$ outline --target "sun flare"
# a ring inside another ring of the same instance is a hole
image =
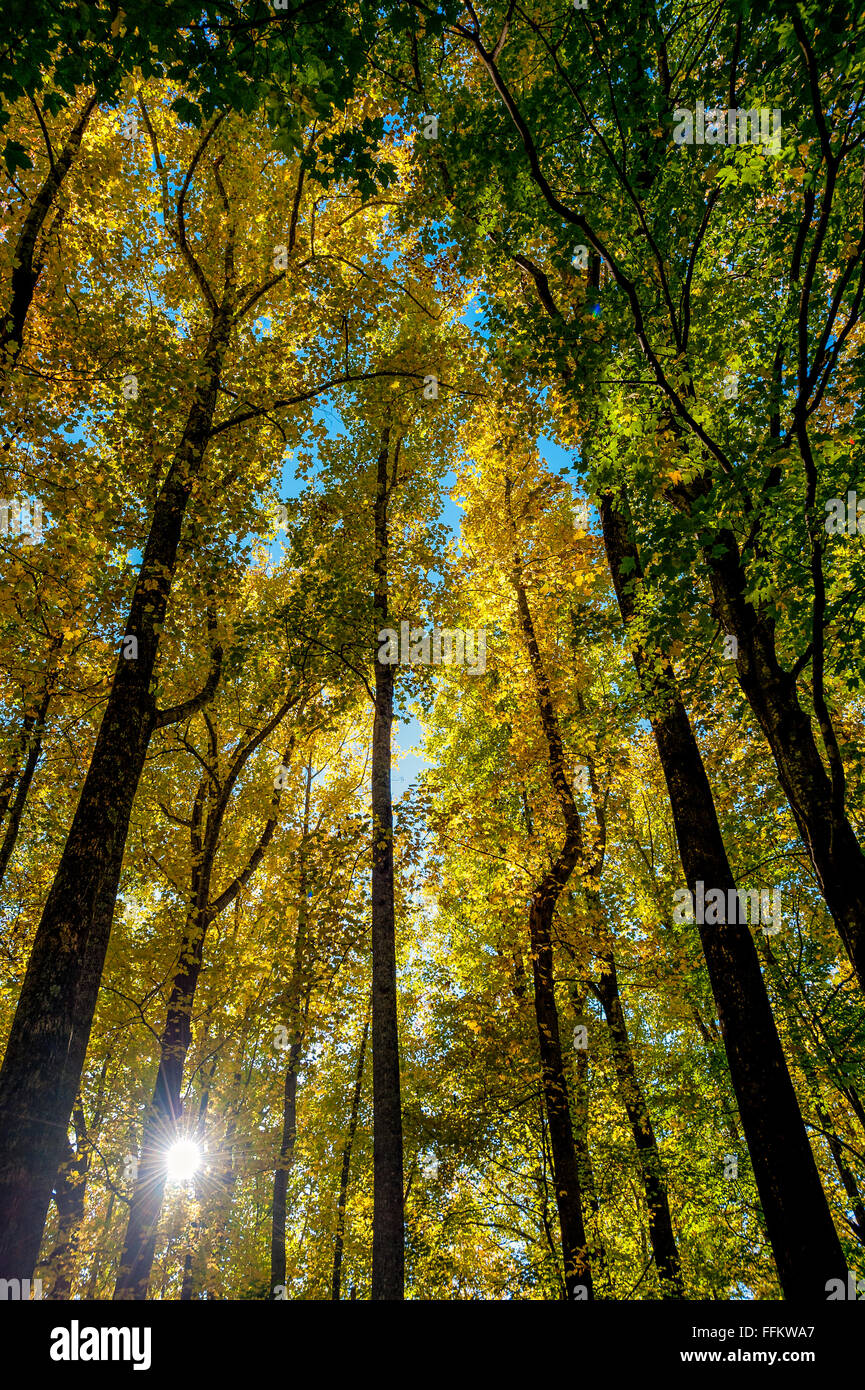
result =
[[[190,1140],[180,1140],[173,1144],[166,1154],[166,1164],[168,1181],[175,1183],[183,1182],[193,1177],[201,1166],[202,1154],[198,1144]]]

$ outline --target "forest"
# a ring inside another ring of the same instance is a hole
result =
[[[51,1301],[835,1301],[865,1298],[865,159],[865,10],[834,0],[89,0],[5,0],[0,38],[0,1295]]]

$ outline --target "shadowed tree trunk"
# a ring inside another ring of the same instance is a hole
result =
[[[307,863],[312,772],[312,764],[310,759],[306,767],[302,837],[298,853],[299,864],[297,926],[291,976],[286,995],[289,1047],[283,1093],[283,1117],[279,1156],[275,1171],[271,1224],[271,1270],[270,1299],[277,1299],[277,1288],[285,1289],[286,1271],[286,1240],[288,1175],[293,1163],[296,1141],[298,1075],[312,987],[308,964],[309,911]]]
[[[823,696],[815,695],[819,724],[831,767],[827,772],[816,741],[811,719],[799,703],[796,676],[782,668],[776,654],[774,632],[745,598],[746,578],[735,538],[729,530],[714,534],[706,553],[711,569],[713,594],[725,631],[737,638],[736,667],[740,684],[773,754],[779,780],[815,870],[819,886],[862,988],[865,992],[865,857],[845,807],[845,782],[841,756]],[[816,621],[822,643],[822,610]]]
[[[805,509],[810,541],[809,569],[813,587],[811,641],[788,672],[777,659],[774,622],[761,614],[746,597],[750,583],[734,531],[716,524],[701,527],[700,542],[711,580],[715,604],[726,631],[738,640],[736,664],[739,681],[772,751],[782,788],[815,869],[820,888],[860,982],[865,991],[865,856],[845,807],[845,776],[841,752],[824,690],[827,605],[822,563],[825,541],[815,509],[818,473],[810,432],[814,408],[830,380],[825,344],[838,334],[838,297],[812,361],[809,324],[814,276],[831,209],[842,156],[828,158],[821,213],[810,260],[799,255],[805,243],[799,243],[791,283],[798,297],[797,393],[791,421],[806,480]],[[713,487],[709,469],[721,464],[731,478],[735,466],[691,412],[694,402],[693,386],[683,399],[674,388],[663,357],[652,348],[638,288],[613,250],[581,210],[563,201],[544,173],[544,161],[517,99],[497,63],[498,47],[488,52],[478,31],[464,31],[508,113],[527,158],[527,172],[553,215],[580,234],[591,249],[591,288],[598,288],[601,254],[630,314],[637,342],[669,403],[670,435],[701,448],[706,476],[668,489],[668,501],[689,514],[702,508]],[[545,312],[562,328],[566,322],[552,295],[548,277],[524,250],[512,260],[532,277]],[[812,670],[813,708],[826,756],[824,765],[809,715],[798,702],[797,679],[810,661]],[[810,52],[803,20],[794,7],[792,21],[802,53]],[[771,442],[779,447],[783,435],[777,413],[768,422]],[[805,202],[800,235],[804,237],[815,210]],[[763,491],[781,482],[780,468],[767,473]],[[687,324],[690,313],[690,275],[681,308]],[[863,295],[859,286],[855,312],[840,337],[855,323]],[[825,128],[818,101],[812,110],[819,127]],[[676,356],[684,350],[676,332],[666,346],[677,340]],[[706,223],[692,246],[696,254]],[[732,61],[734,90],[738,50]],[[818,88],[805,86],[813,100]],[[751,536],[760,551],[757,528]],[[845,156],[853,155],[853,146],[847,143]],[[628,182],[621,168],[615,178]],[[783,353],[775,365],[781,371]]]
[[[54,1178],[62,1156],[66,1126],[80,1082],[109,936],[132,806],[153,730],[179,716],[179,711],[158,712],[153,693],[160,632],[166,615],[186,507],[207,446],[223,358],[231,326],[230,304],[227,299],[213,319],[203,359],[203,381],[196,389],[182,437],[158,499],[130,608],[126,633],[138,643],[135,659],[120,658],[68,838],[35,937],[0,1076],[0,1277],[30,1277],[36,1261]],[[187,715],[210,698],[218,678],[218,659],[204,692],[182,709]]]
[[[860,1192],[855,1174],[847,1160],[848,1145],[838,1132],[836,1125],[823,1103],[820,1069],[815,1063],[815,1049],[819,1057],[822,1051],[824,1066],[828,1058],[818,1038],[810,1037],[800,1008],[794,1004],[795,986],[785,977],[780,964],[767,939],[763,947],[764,957],[786,1020],[787,1025],[819,1124],[816,1128],[826,1140],[837,1172],[848,1198],[854,1218],[844,1217],[856,1237],[865,1246],[865,1203]],[[836,1089],[849,1103],[851,1099],[847,1087],[832,1075]],[[861,1154],[851,1147],[851,1151],[861,1161]]]
[[[347,1201],[352,1153],[358,1122],[362,1090],[363,1073],[369,1026],[369,1015],[366,1016],[358,1057],[349,1123],[346,1141],[343,1147],[337,1213],[332,1283],[332,1301],[340,1301],[341,1274],[346,1220]]]
[[[663,1299],[680,1299],[684,1297],[680,1261],[670,1212],[666,1178],[647,1103],[638,1077],[619,991],[613,936],[600,895],[600,886],[606,855],[607,836],[606,797],[602,792],[594,756],[586,750],[584,754],[590,781],[596,828],[590,871],[584,875],[583,887],[590,920],[594,954],[600,963],[600,976],[590,987],[602,1005],[607,1023],[620,1097],[627,1115],[639,1160],[648,1214],[649,1235]],[[577,701],[581,716],[586,714],[582,695],[578,692]]]
[[[11,279],[11,300],[0,330],[0,395],[3,390],[8,372],[7,355],[17,355],[22,345],[26,319],[44,263],[35,261],[37,243],[50,210],[79,150],[85,130],[96,104],[96,96],[88,100],[57,158],[51,154],[49,171],[27,214],[16,242]]]
[[[240,772],[252,753],[279,725],[293,702],[285,701],[268,723],[236,751],[218,791],[215,776],[217,753],[212,724],[209,728],[211,768],[203,773],[193,807],[190,825],[192,865],[190,902],[160,1045],[160,1060],[152,1097],[145,1122],[137,1174],[114,1295],[116,1301],[147,1299],[164,1191],[167,1179],[166,1152],[181,1133],[183,1107],[181,1096],[183,1073],[192,1038],[191,1020],[208,927],[248,883],[263,856],[276,828],[281,789],[274,788],[271,815],[244,870],[213,900],[210,895],[211,881],[224,817]],[[290,755],[291,744],[283,757],[284,764]]]
[[[823,1299],[828,1278],[846,1278],[846,1265],[811,1150],[762,977],[756,949],[747,925],[727,924],[722,929],[701,923],[698,928],[726,1049],[731,1077],[784,1297]],[[634,645],[632,656],[648,702],[651,722],[669,794],[683,869],[692,894],[698,880],[726,892],[736,886],[726,853],[705,768],[669,663],[662,654]],[[643,580],[639,557],[623,514],[615,509],[611,494],[601,498],[601,519],[607,556],[626,632],[637,612],[633,588]]]
[[[402,1127],[397,998],[391,776],[391,735],[393,715],[394,667],[374,659],[374,712],[371,783],[372,835],[372,971],[373,1171],[373,1208],[372,1300],[401,1300],[404,1295],[404,1212]],[[375,504],[374,610],[379,631],[388,628],[388,505],[397,480],[400,441],[395,444],[392,468],[390,461],[390,429],[383,429],[378,459]]]
[[[615,958],[612,950],[601,953],[601,974],[592,987],[604,1010],[621,1100],[626,1112],[639,1159],[648,1213],[649,1235],[663,1297],[668,1300],[684,1298],[680,1261],[671,1218],[665,1174],[648,1107],[637,1073],[619,992]],[[602,911],[599,901],[596,910]]]
[[[600,1208],[589,1140],[590,1108],[590,1073],[588,1048],[574,1046],[573,1052],[574,1066],[573,1127],[581,1192],[585,1194],[586,1204],[594,1221],[594,1233],[590,1245],[593,1268],[609,1285],[609,1272],[606,1251],[600,1233]],[[572,986],[571,997],[576,1024],[586,1026],[585,1004],[588,991],[586,986],[578,982]]]
[[[26,801],[41,754],[46,719],[54,688],[54,657],[64,642],[62,636],[52,638],[49,649],[47,670],[39,703],[36,709],[24,714],[17,757],[27,756],[20,773],[14,764],[3,780],[0,790],[0,823],[9,812],[9,818],[0,848],[0,885],[3,880],[16,843]]]
[[[49,1285],[48,1299],[62,1301],[71,1299],[73,1281],[79,1262],[80,1230],[84,1215],[86,1185],[91,1159],[91,1152],[82,1107],[77,1103],[73,1114],[76,1136],[75,1149],[67,1139],[67,1157],[58,1172],[54,1195],[58,1216],[58,1226],[54,1246],[46,1262],[45,1270]]]
[[[528,602],[511,503],[511,482],[506,480],[506,499],[514,540],[512,580],[520,622],[534,681],[535,696],[547,745],[549,774],[565,824],[565,840],[552,866],[533,891],[528,912],[535,1008],[541,1066],[543,1097],[549,1131],[555,1191],[559,1220],[567,1298],[593,1298],[592,1276],[584,1221],[579,1169],[571,1119],[569,1094],[562,1050],[557,1007],[551,930],[556,908],[572,872],[582,854],[582,827],[566,772],[559,725]]]

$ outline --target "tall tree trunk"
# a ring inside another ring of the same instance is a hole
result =
[[[777,658],[773,631],[745,598],[745,577],[735,537],[727,530],[713,536],[709,556],[714,600],[726,631],[737,638],[736,665],[739,681],[772,752],[781,785],[813,865],[821,891],[855,971],[861,988],[865,991],[865,857],[844,805],[844,776],[827,711],[824,715],[822,728],[833,776],[827,772],[814,735],[811,719],[799,704],[795,676],[782,668]]]
[[[820,1181],[768,999],[754,943],[747,925],[727,924],[722,929],[701,923],[698,927],[725,1045],[731,1077],[784,1297],[824,1299],[827,1278],[846,1278],[845,1261]],[[649,704],[652,726],[670,798],[682,865],[691,892],[699,881],[726,892],[737,887],[727,858],[705,768],[670,666],[660,654],[634,646],[632,656]],[[642,580],[639,557],[622,513],[615,510],[611,494],[601,498],[601,518],[608,561],[626,631],[636,614],[633,584]],[[625,579],[625,559],[635,580]]]
[[[549,1130],[567,1297],[572,1300],[579,1291],[587,1300],[593,1297],[592,1275],[584,1221],[579,1169],[571,1119],[570,1104],[557,1011],[551,929],[558,901],[583,850],[581,823],[566,772],[558,719],[530,611],[510,504],[511,480],[506,481],[506,499],[514,536],[512,583],[517,600],[518,614],[535,685],[535,696],[547,745],[550,778],[565,822],[565,840],[556,860],[532,893],[529,916],[535,1008],[541,1064],[543,1096]]]
[[[349,1123],[346,1141],[343,1147],[337,1214],[332,1283],[332,1301],[340,1301],[341,1274],[346,1220],[347,1200],[352,1152],[357,1129],[362,1090],[363,1074],[369,1026],[369,1014],[367,1014],[359,1050]]]
[[[580,1186],[593,1221],[593,1236],[590,1242],[590,1256],[593,1268],[609,1285],[609,1270],[605,1247],[600,1232],[600,1207],[589,1139],[590,1105],[590,1073],[588,1048],[575,1047],[573,1054],[574,1062],[573,1129]],[[588,989],[581,983],[575,983],[570,990],[576,1024],[585,1025],[585,1008]]]
[[[178,1136],[183,1112],[181,1094],[184,1069],[192,1039],[191,1020],[209,926],[250,879],[272,837],[281,791],[274,789],[271,815],[246,867],[215,900],[211,900],[210,889],[223,821],[239,772],[253,751],[278,724],[288,708],[287,701],[264,727],[236,751],[207,817],[203,838],[200,830],[204,804],[211,792],[212,774],[205,769],[195,800],[191,822],[192,876],[189,908],[160,1043],[160,1058],[153,1094],[145,1121],[137,1174],[114,1295],[115,1301],[143,1300],[147,1297],[165,1186],[167,1181],[166,1151]],[[216,762],[216,748],[212,745],[211,754]]]
[[[372,1300],[401,1300],[404,1296],[404,1222],[403,1153],[397,996],[393,851],[393,816],[391,790],[391,740],[394,682],[393,667],[374,659],[375,705],[372,748],[371,793],[372,825],[372,1047],[374,1138]],[[390,429],[384,429],[378,458],[375,512],[374,610],[380,631],[388,626],[388,504],[397,476],[399,442],[395,448],[392,473],[390,469]]]
[[[807,361],[807,298],[802,301],[804,336],[800,338],[799,389],[792,420],[807,482],[805,509],[810,535],[810,570],[813,586],[811,645],[799,664],[803,670],[806,656],[812,663],[815,713],[830,770],[827,774],[809,719],[797,697],[797,671],[784,671],[777,657],[773,622],[761,616],[747,598],[748,580],[736,537],[731,529],[714,526],[703,531],[701,542],[717,609],[728,633],[737,637],[736,664],[740,685],[753,710],[775,759],[779,780],[813,864],[821,891],[864,991],[865,987],[865,857],[845,808],[845,778],[841,754],[823,690],[826,594],[822,567],[823,543],[815,513],[817,473],[809,430],[817,372]],[[492,54],[485,51],[479,34],[471,39],[523,142],[533,180],[554,214],[577,228],[592,242],[592,283],[597,285],[600,266],[599,243],[582,216],[560,200],[544,177],[531,134]],[[649,346],[636,288],[607,252],[604,257],[619,287],[625,291],[642,351],[650,357],[658,381],[666,380],[661,363]],[[533,276],[539,299],[550,318],[561,325],[563,317],[552,296],[548,278],[525,252],[512,259]],[[671,489],[671,501],[688,511],[713,489],[707,478]],[[680,410],[671,432],[676,438],[685,431],[705,446],[708,438],[690,416],[686,427]],[[773,441],[781,442],[778,419],[769,421]],[[569,366],[562,374],[567,381],[575,374]]]
[[[132,806],[152,734],[160,719],[153,692],[160,633],[165,619],[186,508],[206,451],[232,319],[226,302],[213,319],[203,359],[203,380],[196,390],[179,446],[159,496],[129,612],[127,633],[137,640],[137,659],[120,658],[70,832],[36,933],[0,1076],[0,1277],[32,1277],[54,1179],[62,1157],[66,1127],[80,1082],[108,942]]]
[[[312,774],[312,759],[307,762],[304,800],[303,829],[299,853],[297,928],[291,977],[287,992],[290,1043],[283,1088],[283,1120],[279,1155],[274,1177],[271,1229],[271,1272],[270,1297],[275,1300],[277,1287],[285,1288],[286,1272],[286,1241],[288,1176],[294,1159],[297,1125],[297,1085],[307,1013],[311,994],[312,982],[309,976],[307,947],[309,927],[307,862]]]
[[[640,1163],[648,1213],[649,1235],[664,1299],[680,1299],[684,1297],[680,1261],[671,1219],[665,1174],[648,1107],[637,1073],[619,992],[616,964],[612,948],[600,951],[601,972],[593,988],[603,1008],[607,1023],[621,1100],[626,1112]],[[594,915],[598,918],[604,911],[595,894]]]
[[[553,1175],[561,1236],[565,1283],[568,1298],[573,1299],[580,1286],[592,1297],[592,1279],[583,1217],[578,1164],[571,1122],[569,1098],[561,1044],[555,994],[552,947],[550,930],[557,901],[564,885],[561,868],[558,875],[548,874],[533,894],[529,917],[535,1009],[542,1073],[542,1087],[552,1153]]]
[[[160,1050],[160,1059],[154,1090],[145,1123],[137,1173],[114,1295],[114,1300],[142,1300],[147,1298],[165,1186],[167,1181],[166,1153],[178,1136],[183,1111],[181,1093],[184,1066],[191,1040],[191,1016],[197,983],[201,968],[207,923],[205,914],[198,909],[188,915],[180,958],[183,963],[174,978]]]

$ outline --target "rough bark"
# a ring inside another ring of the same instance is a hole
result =
[[[730,1074],[784,1297],[824,1299],[827,1278],[846,1277],[845,1261],[820,1181],[768,999],[754,943],[747,925],[729,924],[721,928],[701,924],[698,928],[728,1059]],[[652,726],[668,790],[685,878],[692,893],[698,880],[724,890],[735,889],[705,768],[670,666],[660,654],[634,646],[633,660],[647,696]],[[625,577],[624,561],[629,558],[637,583],[642,579],[638,553],[630,537],[626,520],[607,493],[601,500],[601,517],[607,557],[626,631],[636,613],[632,580]]]

